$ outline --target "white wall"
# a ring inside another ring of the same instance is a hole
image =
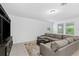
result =
[[[47,32],[48,32],[47,29],[50,25],[51,28],[51,23],[47,22],[39,21],[40,20],[35,20],[27,18],[26,18],[15,16],[10,15],[11,21],[11,34],[13,37],[13,42],[16,43],[25,42],[29,41],[36,40],[37,36],[41,35]]]
[[[57,25],[63,23],[64,24],[68,23],[72,23],[73,22],[75,26],[75,35],[79,35],[79,17],[75,18],[65,19],[61,21],[59,21],[54,23],[54,33],[57,33]],[[65,32],[64,33],[65,35]]]

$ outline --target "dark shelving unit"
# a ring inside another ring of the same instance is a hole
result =
[[[11,21],[8,15],[0,3],[0,56],[9,56],[11,49],[11,48],[13,44],[12,36],[10,34],[10,27],[11,23],[10,25]]]

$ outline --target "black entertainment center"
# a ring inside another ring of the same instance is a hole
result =
[[[10,34],[10,27],[11,23],[10,25],[11,21],[9,17],[5,11],[1,4],[0,5],[0,56],[9,56],[11,49],[11,48],[13,44],[12,38]]]

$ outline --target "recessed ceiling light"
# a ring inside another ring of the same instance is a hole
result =
[[[55,14],[59,11],[56,9],[52,9],[50,10],[49,11],[49,15],[51,14]]]

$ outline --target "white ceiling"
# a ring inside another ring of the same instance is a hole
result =
[[[31,18],[39,20],[44,20],[51,21],[56,20],[56,21],[60,20],[58,21],[70,18],[78,17],[79,15],[79,3],[69,3],[63,6],[62,7],[60,3],[5,3],[7,4],[2,4],[5,9],[9,15],[10,14],[11,14],[15,16],[19,16],[24,17]],[[52,9],[57,9],[58,11],[59,12],[54,15],[50,15],[49,16],[48,11]]]

